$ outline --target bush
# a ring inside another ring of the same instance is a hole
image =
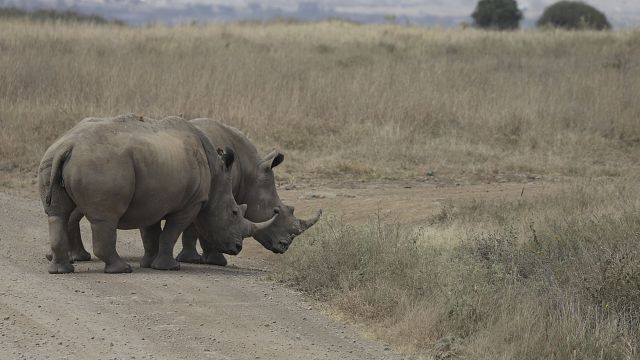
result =
[[[503,30],[508,29],[516,29],[519,27],[519,23],[523,16],[515,0],[480,0],[475,10],[471,16],[474,20],[475,25],[481,28],[490,28]]]
[[[604,14],[593,7],[582,2],[576,1],[560,1],[548,7],[547,7],[537,23],[538,26],[550,26],[569,29],[592,29],[599,30],[610,29],[611,26]]]

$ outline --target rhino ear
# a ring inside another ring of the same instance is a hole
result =
[[[261,162],[261,167],[265,167],[265,169],[271,169],[277,166],[283,162],[284,160],[284,154],[276,150],[274,150],[266,156],[265,157]]]
[[[283,162],[284,160],[284,154],[277,152],[277,153],[273,160],[271,164],[271,168],[273,168],[277,166]]]
[[[227,147],[223,153],[222,153],[221,157],[224,163],[227,170],[230,170],[232,166],[235,159],[235,154],[233,150]]]

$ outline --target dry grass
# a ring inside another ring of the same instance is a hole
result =
[[[567,187],[562,193],[529,200],[463,201],[449,204],[431,225],[420,227],[405,227],[374,217],[368,225],[358,226],[344,224],[334,219],[319,225],[293,247],[276,274],[276,278],[329,301],[350,318],[368,323],[377,334],[407,353],[430,358],[513,359],[635,359],[640,356],[640,192],[635,181],[620,180],[613,182],[591,181]]]
[[[0,29],[0,167],[32,170],[49,143],[82,118],[134,112],[155,117],[181,113],[188,117],[217,117],[246,130],[264,151],[277,146],[288,154],[286,174],[301,177],[346,175],[367,178],[398,178],[421,176],[432,170],[438,176],[460,176],[490,178],[498,174],[531,174],[577,176],[617,176],[637,171],[640,154],[640,103],[634,100],[640,89],[640,32],[483,32],[472,30],[433,30],[387,26],[361,26],[344,23],[284,24],[238,24],[168,28],[164,27],[135,28],[50,23],[36,24],[24,21],[2,21]]]
[[[343,23],[287,24],[238,24],[168,28],[156,27],[141,28],[4,21],[0,23],[0,171],[33,172],[48,144],[85,116],[110,116],[130,112],[156,117],[181,113],[188,117],[215,117],[246,130],[263,151],[277,146],[289,156],[280,175],[302,178],[321,177],[408,178],[434,171],[436,176],[487,179],[504,174],[566,176],[579,183],[560,194],[534,200],[449,203],[430,225],[406,228],[375,218],[365,227],[333,221],[318,225],[285,256],[277,278],[330,301],[350,317],[372,324],[377,334],[409,353],[437,358],[458,357],[477,359],[597,358],[612,359],[639,357],[640,279],[640,193],[636,187],[640,155],[640,59],[640,32],[482,32],[474,30],[432,30],[386,26],[360,26]],[[600,176],[609,180],[581,180]]]

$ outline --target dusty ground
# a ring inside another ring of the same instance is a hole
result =
[[[325,314],[321,305],[293,291],[264,280],[271,255],[250,239],[241,256],[232,258],[227,268],[184,264],[180,272],[164,272],[134,267],[134,274],[108,275],[102,273],[103,263],[96,261],[76,264],[76,274],[50,275],[46,272],[47,225],[40,202],[32,191],[0,191],[0,354],[2,359],[174,359],[388,359],[399,358],[385,345],[366,339],[359,329],[340,323]],[[344,217],[346,221],[360,222],[378,211],[410,223],[425,221],[436,212],[443,200],[464,197],[505,197],[532,196],[550,190],[554,185],[537,181],[530,183],[500,183],[479,185],[439,186],[429,183],[325,185],[317,187],[280,188],[280,194],[284,201],[296,206],[296,213],[307,214],[319,207]],[[142,251],[137,231],[123,231],[119,233],[118,251],[135,266]],[[83,236],[89,240],[87,223],[83,221]]]

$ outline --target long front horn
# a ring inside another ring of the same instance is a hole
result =
[[[300,221],[300,225],[301,233],[305,231],[316,223],[320,218],[323,212],[320,208],[312,218],[306,220],[302,219]]]
[[[249,221],[251,225],[251,234],[248,236],[252,236],[257,232],[263,230],[270,226],[275,220],[279,214],[275,214],[271,219],[263,222],[255,223]]]

